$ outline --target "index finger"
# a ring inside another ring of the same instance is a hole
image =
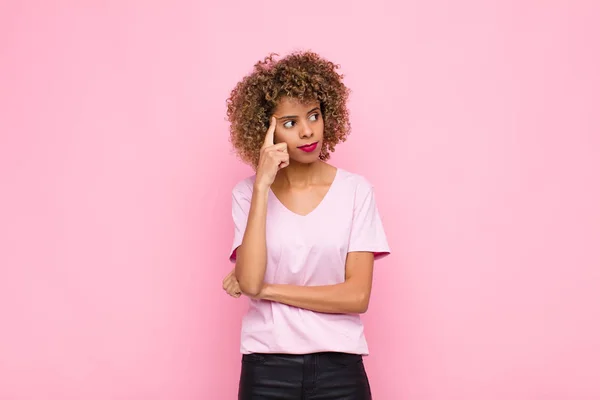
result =
[[[270,124],[265,136],[265,141],[264,139],[263,147],[271,146],[274,145],[274,134],[276,123],[276,119],[275,117],[271,117]]]

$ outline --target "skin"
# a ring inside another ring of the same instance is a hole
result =
[[[281,284],[266,284],[264,280],[267,259],[266,236],[266,218],[268,194],[270,190],[290,211],[305,216],[318,206],[332,183],[336,173],[336,168],[318,159],[323,138],[323,120],[318,102],[302,102],[283,97],[274,111],[260,154],[247,225],[242,244],[237,250],[236,267],[223,279],[223,289],[231,296],[237,298],[243,294],[251,298],[277,302],[322,313],[363,313],[367,311],[372,287],[374,257],[372,252],[352,252],[348,254],[345,266],[345,281],[339,284],[315,286],[304,286]],[[314,142],[320,143],[312,153],[302,151],[297,147]]]

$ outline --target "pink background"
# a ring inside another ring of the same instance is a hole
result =
[[[600,398],[600,58],[599,2],[589,1],[344,1],[294,3],[273,1],[107,1],[3,2],[0,9],[0,320],[0,400],[150,400],[235,399],[239,369],[239,327],[246,300],[228,298],[221,290],[221,280],[231,267],[226,258],[231,243],[230,188],[251,172],[230,152],[224,102],[234,84],[265,54],[308,47],[341,64],[352,91],[353,135],[335,154],[332,163],[368,177],[376,185],[380,208],[394,254],[377,265],[372,305],[365,319],[372,355],[366,360],[376,400],[588,400]]]

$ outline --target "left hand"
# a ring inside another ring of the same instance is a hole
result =
[[[238,298],[242,295],[241,290],[238,282],[235,276],[235,267],[223,280],[223,288],[231,297]]]

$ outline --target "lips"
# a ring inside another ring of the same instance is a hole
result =
[[[305,152],[310,152],[314,151],[317,148],[318,142],[313,142],[315,143],[312,143],[297,147],[301,150]]]

